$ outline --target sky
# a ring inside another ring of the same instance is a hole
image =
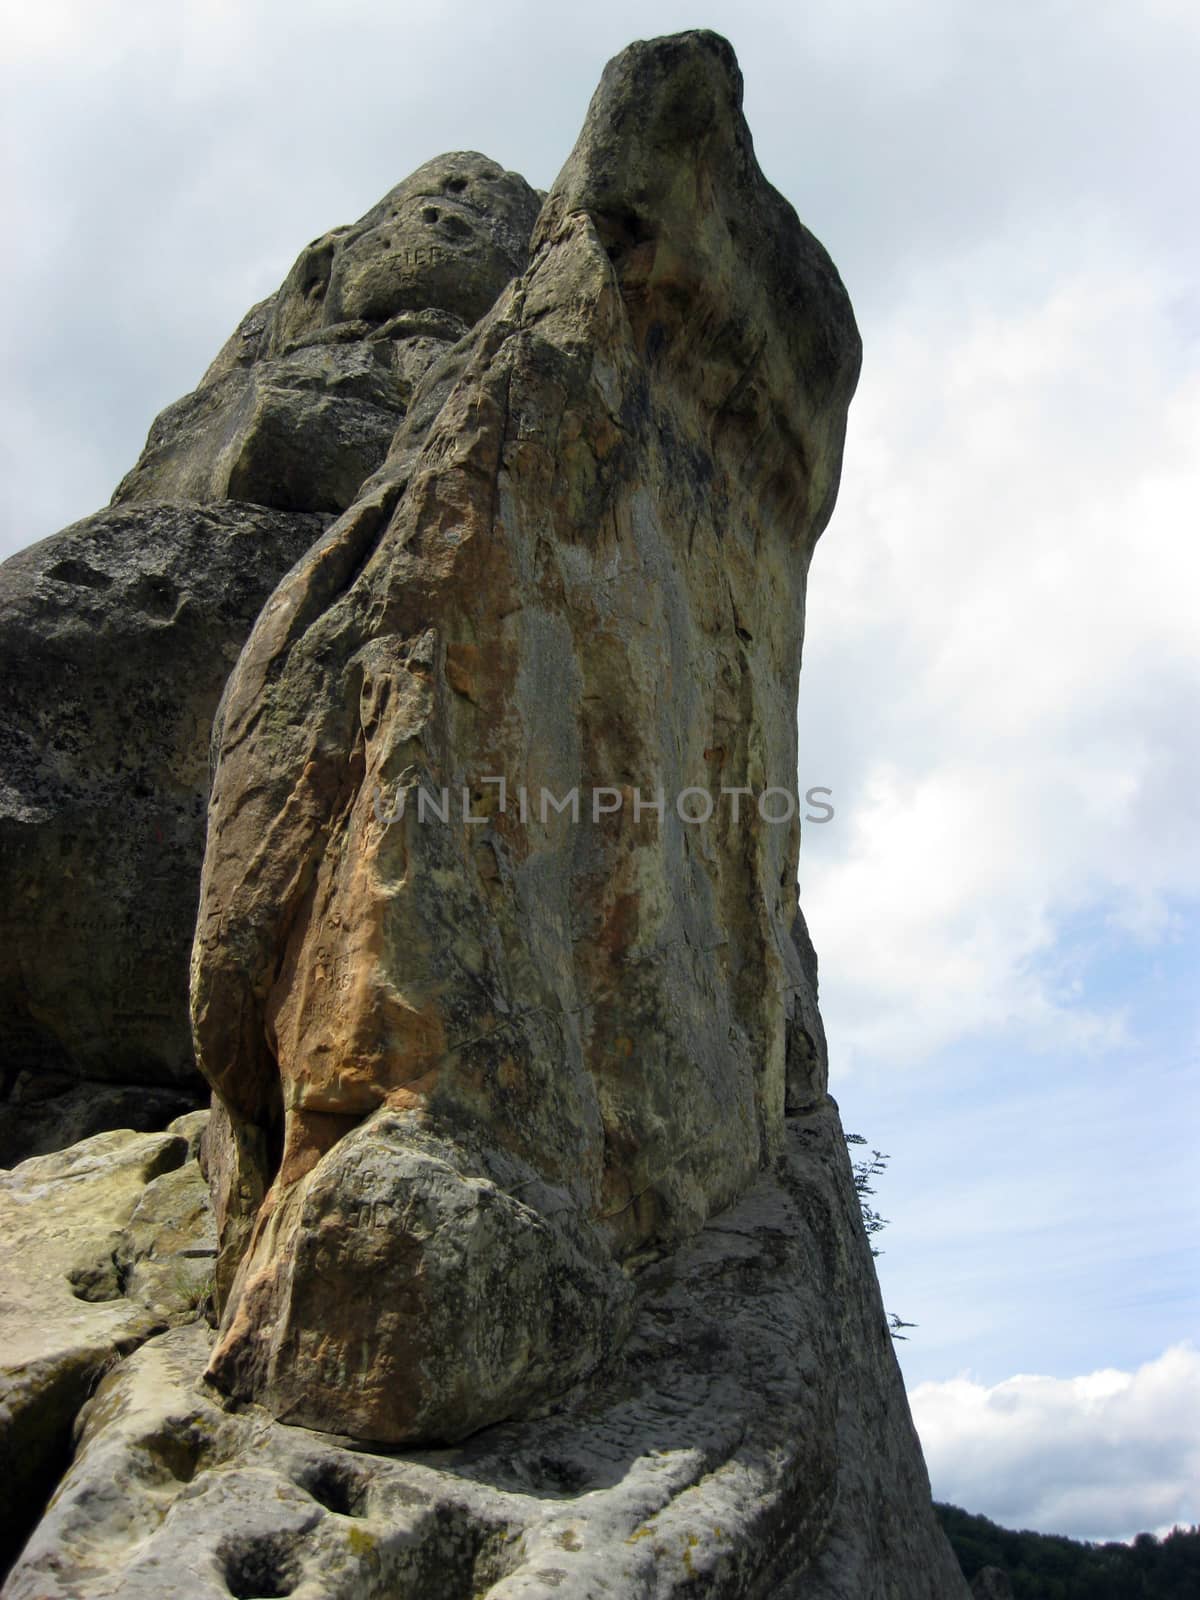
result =
[[[837,512],[813,559],[800,709],[801,785],[832,788],[836,817],[806,829],[800,883],[820,963],[833,1087],[848,1126],[891,1157],[874,1202],[888,1219],[878,1263],[886,1304],[916,1327],[898,1348],[936,1495],[1010,1525],[1102,1540],[1200,1520],[1200,1090],[1200,746],[1200,547],[1200,238],[1194,166],[1200,143],[1200,9],[1189,0],[1015,0],[1001,8],[961,0],[561,4],[360,0],[2,1],[2,188],[8,237],[0,311],[0,556],[103,506],[160,409],[192,387],[246,308],[276,286],[307,239],[356,217],[419,163],[446,149],[480,149],[545,188],[568,153],[605,60],[632,39],[704,25],[727,34],[739,54],[760,165],[832,253],[853,298],[866,349]]]

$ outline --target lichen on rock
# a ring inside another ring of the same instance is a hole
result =
[[[189,1136],[200,1112],[160,1133],[110,1131],[0,1173],[0,1231],[6,1247],[0,1273],[0,1563],[12,1559],[69,1459],[74,1419],[100,1377],[128,1352],[168,1325],[193,1320],[210,1293],[216,1243],[207,1193]]]

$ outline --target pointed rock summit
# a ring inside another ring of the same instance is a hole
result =
[[[109,510],[8,564],[0,649],[44,648],[50,672],[79,685],[71,713],[40,721],[32,687],[5,707],[16,759],[5,916],[26,919],[44,956],[0,963],[0,991],[26,1097],[82,1096],[119,1061],[126,1084],[189,1083],[183,948],[191,928],[190,1035],[213,1105],[200,1150],[215,1222],[212,1327],[163,1295],[209,1222],[189,1212],[157,1255],[154,1219],[193,1205],[193,1170],[131,1211],[108,1274],[88,1256],[78,1282],[132,1310],[68,1315],[60,1284],[44,1289],[69,1354],[85,1330],[133,1329],[75,1422],[76,1455],[5,1588],[6,1599],[290,1594],[524,1600],[708,1596],[726,1600],[963,1600],[969,1594],[934,1517],[828,1077],[813,951],[798,903],[797,699],[809,559],[833,509],[861,349],[849,300],[830,258],[756,166],[733,49],[713,33],[635,43],[607,66],[574,150],[547,196],[475,153],[429,161],[362,219],[309,245],[276,295],[251,311],[194,393],[163,413]],[[155,649],[157,710],[121,720],[94,683],[121,657],[132,683]],[[94,1140],[51,1162],[46,1211],[63,1227],[73,1174],[114,1158]],[[69,830],[82,926],[41,913]],[[169,892],[144,843],[168,807],[176,818]],[[85,981],[84,907],[113,947]],[[236,599],[228,554],[244,551],[256,578]],[[12,1204],[43,1180],[21,1168]],[[143,1326],[161,1300],[169,1333]]]

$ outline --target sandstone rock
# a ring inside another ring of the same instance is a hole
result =
[[[539,198],[523,179],[476,153],[458,151],[432,160],[391,191],[354,226],[336,228],[306,248],[277,294],[253,307],[194,392],[163,412],[153,425],[143,456],[118,488],[113,502],[244,500],[291,511],[342,511],[352,502],[362,482],[382,461],[416,382],[435,358],[469,331],[508,281],[524,269]]]
[[[321,532],[326,520],[226,502],[208,507],[141,506],[101,512],[0,565],[0,1164],[58,1147],[108,1126],[159,1127],[201,1098],[186,1007],[188,950],[203,850],[211,720],[226,678],[260,605],[276,581]]]
[[[100,1375],[123,1354],[171,1322],[193,1317],[209,1287],[215,1247],[205,1188],[183,1132],[141,1134],[126,1130],[100,1134],[65,1151],[32,1159],[0,1177],[0,1233],[6,1241],[0,1287],[0,1559],[11,1559],[69,1458],[72,1422]]]
[[[1,1419],[4,1464],[35,1469],[10,1529],[25,1528],[66,1456],[76,1416],[78,1451],[3,1591],[9,1600],[114,1596],[965,1600],[968,1591],[935,1518],[877,1287],[836,1107],[828,1095],[815,958],[796,900],[795,708],[808,562],[836,494],[859,341],[845,291],[824,251],[757,170],[732,50],[708,32],[634,45],[607,68],[573,154],[534,220],[533,191],[480,156],[431,162],[354,226],[305,251],[280,292],[252,310],[195,392],[156,422],[146,452],[102,517],[19,559],[14,655],[89,629],[101,643],[51,657],[60,714],[26,692],[0,731],[16,753],[13,816],[29,832],[4,834],[0,873],[16,874],[8,836],[40,855],[0,918],[23,906],[29,959],[0,957],[1,1043],[24,1098],[44,1094],[52,1068],[81,1097],[80,1080],[186,1085],[186,1036],[169,1004],[128,1014],[117,996],[175,995],[151,959],[174,960],[185,918],[166,917],[156,943],[141,908],[165,903],[145,853],[111,858],[94,796],[141,828],[139,804],[179,787],[203,808],[210,718],[215,765],[191,976],[193,1023],[212,1119],[180,1117],[156,1146],[144,1134],[109,1134],[0,1179],[20,1243],[12,1316],[26,1341]],[[146,687],[136,613],[185,622],[179,597],[215,544],[272,532],[304,542],[262,610],[212,717],[237,631],[208,623],[215,653],[163,663],[164,693],[127,721],[114,708]],[[216,1336],[198,1320],[218,1239]],[[106,789],[113,727],[138,758]],[[28,907],[62,892],[86,910],[83,939],[67,912]],[[173,591],[140,542],[165,529]],[[64,836],[58,794],[81,797]],[[46,599],[73,582],[78,610]],[[109,902],[134,914],[131,941]]]
[[[936,1521],[889,1339],[835,1109],[829,1101],[790,1123],[777,1172],[763,1174],[740,1203],[709,1223],[692,1243],[640,1275],[632,1335],[602,1381],[574,1389],[554,1412],[491,1429],[452,1449],[395,1454],[273,1422],[258,1406],[230,1409],[201,1377],[211,1337],[202,1325],[153,1338],[105,1379],[81,1419],[80,1452],[9,1582],[6,1600],[148,1600],[280,1594],[335,1600],[602,1600],[669,1600],[702,1593],[714,1600],[963,1600],[968,1591]]]
[[[740,108],[741,80],[729,46],[710,34],[635,45],[608,67],[575,150],[542,208],[528,269],[416,391],[384,467],[267,605],[231,679],[223,707],[193,966],[193,1010],[199,1057],[229,1120],[213,1175],[223,1241],[223,1335],[211,1371],[231,1392],[298,1420],[386,1441],[445,1438],[539,1404],[620,1342],[630,1273],[673,1248],[744,1191],[783,1148],[784,1110],[820,1099],[825,1075],[808,948],[796,905],[797,822],[770,825],[752,808],[764,791],[796,793],[795,707],[809,554],[832,509],[860,347],[848,301],[829,258],[758,171]],[[547,1318],[538,1294],[476,1295],[487,1274],[471,1264],[462,1283],[474,1314],[456,1396],[438,1376],[446,1325],[419,1285],[443,1280],[442,1259],[475,1263],[482,1240],[506,1256],[525,1252],[529,1285],[585,1270],[596,1296],[588,1317]],[[388,1282],[413,1279],[404,1315],[365,1322],[352,1298],[326,1292],[326,1234],[346,1261],[377,1261]],[[408,1163],[407,1210],[357,1167],[365,1152],[421,1135],[441,1154]],[[727,786],[753,792],[698,826],[680,820],[675,797]],[[453,797],[449,821],[420,820],[418,789]],[[541,790],[584,796],[578,821],[542,808]],[[409,1375],[399,1404],[365,1375],[395,1370]],[[663,817],[634,815],[634,791],[668,796]],[[593,812],[594,790],[624,797],[621,812]],[[461,1204],[443,1201],[463,1149]]]
[[[625,1330],[629,1285],[578,1220],[568,1192],[551,1189],[528,1164],[481,1148],[477,1154],[426,1132],[415,1113],[380,1113],[355,1128],[285,1194],[256,1243],[255,1269],[241,1285],[235,1322],[211,1368],[220,1385],[238,1393],[269,1392],[275,1413],[365,1439],[458,1438],[519,1409],[530,1394],[562,1392],[594,1366],[596,1349]]]

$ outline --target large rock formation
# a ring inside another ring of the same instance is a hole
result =
[[[336,229],[304,250],[279,292],[250,311],[195,391],[157,418],[140,461],[114,495],[114,506],[0,565],[0,1164],[61,1146],[105,1127],[159,1127],[203,1093],[191,1046],[186,977],[203,849],[211,720],[230,669],[269,591],[381,463],[419,377],[487,308],[524,261],[539,199],[523,180],[477,155],[453,154],[428,163],[352,227]]]
[[[191,975],[196,1055],[216,1094],[203,1148],[219,1242],[216,1330],[196,1321],[198,1286],[180,1270],[213,1248],[180,1128],[159,1151],[114,1134],[11,1175],[25,1222],[13,1271],[35,1278],[71,1383],[55,1392],[21,1366],[23,1415],[47,1417],[47,1473],[77,1407],[76,1454],[4,1590],[9,1600],[308,1595],[422,1600],[709,1596],[724,1600],[965,1600],[967,1591],[933,1513],[827,1077],[813,953],[797,903],[796,702],[808,560],[833,507],[860,342],[837,271],[755,164],[733,51],[714,34],[694,33],[632,46],[608,67],[574,152],[547,197],[478,156],[450,155],[423,168],[358,223],[310,246],[277,296],[252,311],[194,395],[164,413],[102,528],[292,528],[304,549],[259,615],[221,698]],[[36,965],[8,985],[34,1082],[48,1063],[98,1077],[129,1035],[107,979],[71,1007]],[[136,780],[153,797],[207,736],[226,633],[195,705],[171,677],[159,719],[168,729],[186,701],[194,740],[146,741]],[[88,1185],[60,1189],[94,1160],[133,1164],[87,1232]],[[105,761],[80,726],[52,748],[87,795]],[[47,863],[63,826],[44,777],[17,820],[44,833]],[[81,829],[81,880],[104,872],[100,829]],[[139,961],[150,947],[138,922],[113,948]],[[136,594],[138,566],[87,593]],[[32,1267],[44,1230],[72,1244]],[[75,560],[102,574],[99,537]],[[13,721],[36,754],[28,703]]]
[[[414,388],[434,358],[465,335],[527,261],[529,239],[540,201],[523,179],[475,153],[458,152],[430,161],[393,189],[355,225],[335,228],[304,249],[278,293],[251,309],[194,391],[156,419],[142,457],[114,494],[116,504],[235,499],[291,511],[340,512],[352,503],[364,479],[382,462]]]
[[[797,908],[796,707],[808,558],[835,502],[846,414],[861,356],[850,304],[830,260],[755,165],[733,52],[712,34],[634,46],[608,67],[577,145],[540,213],[528,268],[416,390],[383,468],[267,604],[231,677],[223,704],[193,964],[193,1010],[199,1059],[229,1122],[220,1167],[224,1330],[210,1370],[225,1390],[296,1421],[390,1443],[455,1438],[543,1401],[592,1369],[621,1341],[637,1267],[670,1251],[745,1190],[782,1150],[786,1109],[818,1104],[826,1089],[806,938]]]

